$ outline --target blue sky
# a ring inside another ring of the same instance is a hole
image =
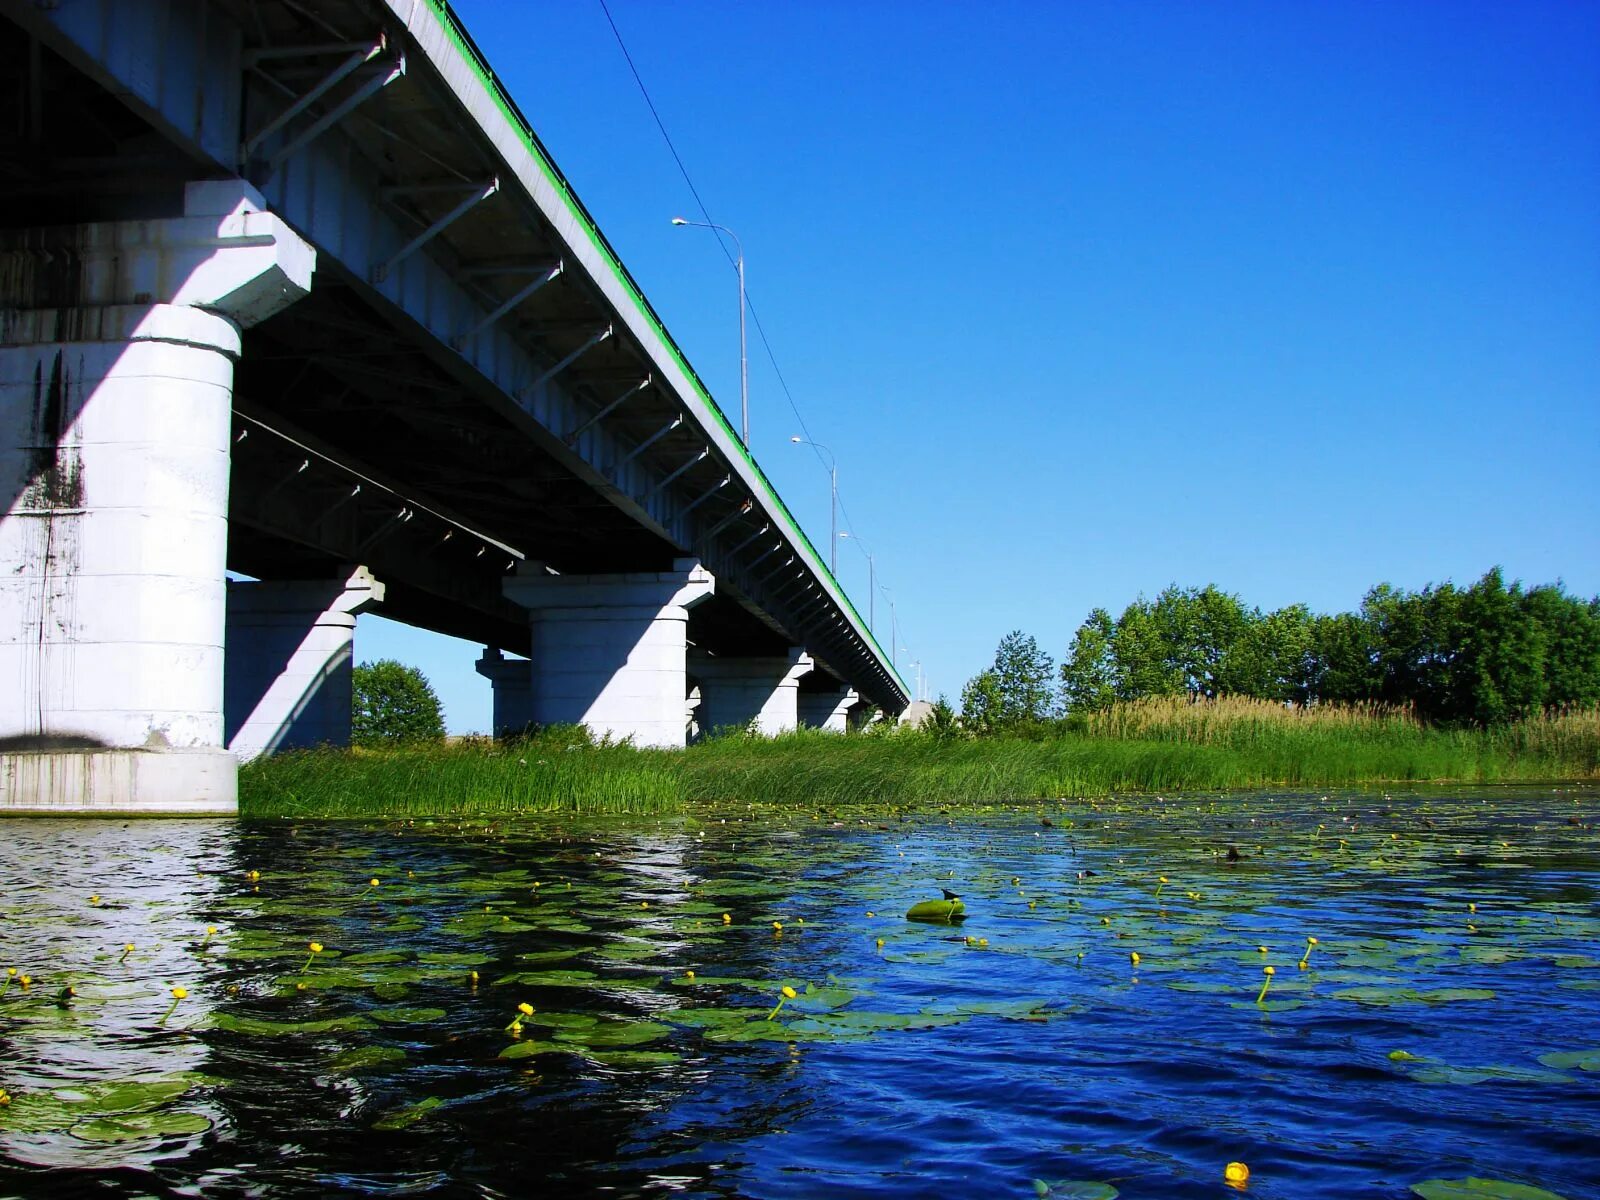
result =
[[[1494,564],[1529,583],[1561,579],[1577,594],[1600,592],[1600,4],[651,3],[609,0],[612,15],[712,217],[743,238],[751,296],[811,437],[834,450],[849,525],[875,553],[879,582],[893,589],[904,646],[952,701],[1011,628],[1029,631],[1058,659],[1090,607],[1120,608],[1171,583],[1220,586],[1265,609],[1301,600],[1320,612],[1353,609],[1374,582],[1470,581]],[[737,283],[709,231],[671,227],[672,215],[701,218],[596,1],[455,0],[458,13],[725,410],[738,410]],[[802,430],[751,328],[752,450],[820,548],[828,541],[827,470],[789,437]],[[470,669],[477,649],[363,617],[356,654],[415,662],[435,681],[455,732],[488,726],[489,689]],[[866,558],[844,541],[839,574],[865,613]]]

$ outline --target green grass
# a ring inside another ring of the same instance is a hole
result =
[[[1487,730],[1444,730],[1423,725],[1402,711],[1372,709],[1289,710],[1262,702],[1223,700],[1199,704],[1158,700],[1117,707],[1041,737],[943,740],[913,730],[854,737],[804,731],[773,739],[725,736],[676,753],[590,744],[579,731],[559,730],[507,747],[479,741],[409,749],[299,752],[257,760],[240,770],[241,812],[250,817],[360,817],[535,812],[586,814],[665,814],[733,803],[785,806],[915,808],[1115,793],[1429,782],[1519,782],[1588,780],[1600,777],[1600,712],[1589,710]]]

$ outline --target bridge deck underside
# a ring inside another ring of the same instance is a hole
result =
[[[436,75],[412,69],[342,115],[333,137],[370,180],[374,215],[407,236],[427,237],[424,250],[529,356],[534,372],[522,397],[490,384],[461,353],[343,266],[338,252],[322,254],[311,296],[247,332],[236,381],[229,566],[260,578],[332,573],[340,563],[364,562],[389,585],[382,612],[413,624],[525,654],[529,638],[524,614],[501,595],[501,582],[522,558],[541,561],[564,573],[658,570],[685,554],[708,550],[719,583],[715,598],[691,610],[690,641],[715,654],[765,656],[804,643],[820,661],[808,688],[836,685],[829,654],[861,654],[860,641],[838,640],[837,622],[807,634],[821,610],[797,622],[784,608],[806,594],[783,582],[800,570],[790,547],[729,481],[729,471],[679,397],[652,378],[652,356],[627,330],[547,221],[507,187],[445,220],[506,169]],[[0,228],[172,215],[180,211],[185,182],[218,174],[218,164],[179,143],[31,34],[0,15],[0,94],[16,97],[15,121],[0,122]],[[198,4],[238,23],[247,55],[240,142],[329,76],[329,44],[379,44],[387,9],[373,0],[174,0],[175,8]],[[643,466],[646,480],[702,503],[696,525],[721,530],[720,547],[698,546],[664,520],[625,478]],[[559,389],[577,424],[555,429],[532,418],[527,398],[547,385]],[[335,108],[367,78],[360,70],[324,94],[300,121]],[[271,171],[256,148],[238,167],[249,177]]]

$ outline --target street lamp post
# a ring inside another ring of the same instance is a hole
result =
[[[838,538],[855,540],[862,549],[867,558],[869,566],[869,628],[876,638],[875,621],[875,596],[876,592],[875,573],[875,561],[874,556],[864,541],[857,536],[849,532],[840,532]]]
[[[837,510],[838,506],[836,462],[832,450],[825,446],[794,435],[790,439],[791,443],[808,445],[827,454],[829,462],[830,478],[830,573],[837,578],[836,548],[838,539],[837,522]]]
[[[726,233],[734,240],[738,251],[735,264],[738,278],[739,297],[740,376],[741,398],[741,428],[743,445],[749,450],[749,416],[746,336],[746,299],[744,258],[741,239],[730,229],[718,224],[689,221],[681,217],[673,217],[670,222],[675,226],[705,228]]]

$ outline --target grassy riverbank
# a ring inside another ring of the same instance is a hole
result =
[[[1411,782],[1578,781],[1600,779],[1600,710],[1587,710],[1486,730],[1432,728],[1401,712],[1362,708],[1290,710],[1265,702],[1231,699],[1201,704],[1163,700],[1124,705],[1024,738],[946,739],[915,731],[843,736],[804,731],[774,739],[726,736],[677,752],[590,745],[578,732],[558,730],[511,746],[480,741],[385,751],[312,751],[260,759],[240,771],[241,812],[254,817],[362,817],[466,813],[567,812],[581,814],[666,813],[729,802],[830,807],[867,803],[888,808],[1103,795],[1114,792],[1341,786]]]

